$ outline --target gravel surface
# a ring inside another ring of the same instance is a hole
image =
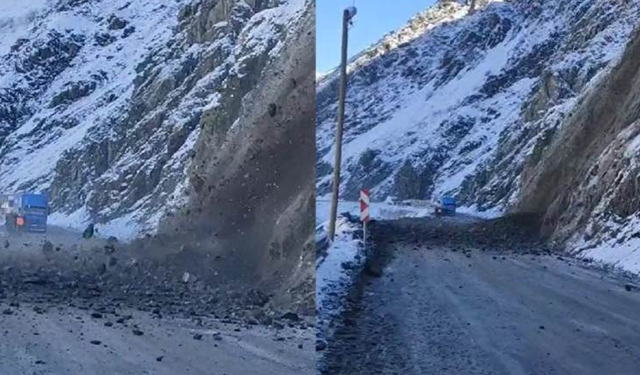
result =
[[[324,360],[319,366],[323,374],[569,374],[573,375],[598,374],[637,375],[640,355],[640,295],[637,281],[586,267],[583,263],[564,256],[540,243],[525,224],[527,220],[502,220],[483,222],[447,218],[443,220],[413,220],[377,223],[372,230],[377,243],[366,270],[351,294],[340,328],[325,350]]]

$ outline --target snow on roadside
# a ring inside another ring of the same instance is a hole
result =
[[[497,207],[483,211],[478,209],[477,205],[470,206],[458,207],[457,210],[458,213],[465,214],[476,217],[486,219],[495,219],[501,217],[505,214],[505,210],[499,207]]]
[[[432,216],[434,209],[434,204],[426,201],[422,201],[414,200],[415,201],[393,202],[388,201],[382,202],[371,202],[370,209],[370,215],[373,220],[391,220],[410,217],[412,218]],[[319,197],[316,201],[316,223],[322,223],[328,222],[330,214],[330,199]],[[355,217],[359,217],[360,213],[360,209],[359,202],[339,201],[338,214],[347,213]]]
[[[612,266],[621,270],[640,275],[640,239],[634,238],[622,244],[618,244],[613,240],[604,243],[600,245],[581,252],[576,255],[580,258],[590,259],[598,263]]]
[[[354,232],[360,229],[358,225],[350,222],[345,217],[340,217],[337,224],[335,241],[328,246],[327,255],[316,260],[316,303],[317,331],[319,339],[325,339],[330,336],[333,324],[342,311],[343,307],[343,300],[351,286],[358,269],[362,267],[365,258],[362,241],[354,238]],[[321,226],[326,230],[327,226],[326,222]]]
[[[103,223],[94,224],[97,231],[97,236],[106,238],[111,237],[116,237],[119,241],[128,242],[140,237],[143,234],[155,234],[157,227],[157,223],[163,211],[160,211],[145,222],[139,216],[143,213],[139,210],[133,210],[132,212],[116,219]],[[73,231],[81,232],[92,222],[91,216],[85,207],[81,208],[70,214],[55,212],[50,215],[47,224]]]
[[[363,258],[362,249],[362,241],[354,238],[354,233],[359,227],[342,217],[338,219],[336,237],[335,241],[329,245],[326,256],[316,261],[316,299],[318,306],[323,306],[328,296],[322,293],[323,289],[335,287],[337,283],[343,285],[348,270],[355,266],[354,262],[358,262]]]
[[[603,226],[608,229],[588,240],[583,236],[581,238],[573,240],[571,250],[578,258],[589,259],[605,267],[611,266],[621,271],[640,275],[640,236],[638,235],[640,226],[640,217],[635,217],[624,225],[610,219]],[[587,227],[586,233],[592,233],[596,224],[592,223]]]

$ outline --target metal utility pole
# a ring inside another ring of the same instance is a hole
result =
[[[342,142],[344,122],[345,102],[347,83],[347,65],[348,43],[348,34],[351,21],[358,11],[355,7],[349,7],[344,10],[343,15],[342,53],[342,54],[339,99],[337,122],[337,128],[335,148],[334,174],[333,185],[333,194],[331,206],[331,210],[329,228],[329,237],[332,242],[335,237],[340,181],[340,173],[342,153]]]

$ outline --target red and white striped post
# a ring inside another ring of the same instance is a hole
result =
[[[366,230],[367,224],[370,220],[370,215],[369,211],[370,205],[370,193],[368,189],[365,189],[360,192],[360,217],[363,224],[363,243],[366,248]]]

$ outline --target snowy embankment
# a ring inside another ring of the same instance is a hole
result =
[[[617,232],[609,238],[596,238],[589,240],[582,239],[573,241],[573,246],[570,250],[579,258],[589,259],[599,264],[604,267],[613,267],[623,272],[630,272],[640,276],[640,237],[638,229],[640,226],[640,219],[635,218],[625,225],[619,225],[612,221],[608,221],[607,225],[612,228],[617,228]]]
[[[328,244],[326,250],[320,249],[316,264],[316,296],[317,330],[320,343],[331,335],[336,319],[342,312],[345,298],[356,277],[362,269],[366,257],[366,253],[362,240],[362,225],[349,220],[348,216],[355,218],[359,218],[359,202],[343,202],[339,203],[336,237],[332,243]],[[433,211],[433,207],[429,202],[413,201],[400,203],[382,202],[375,202],[371,204],[371,218],[375,220],[391,220],[406,217],[423,217],[430,216]],[[316,240],[318,244],[326,243],[327,231],[330,212],[330,200],[319,198],[316,204],[316,221],[318,225],[316,233]]]
[[[316,261],[316,325],[319,342],[330,336],[337,318],[342,311],[343,301],[365,259],[364,248],[361,239],[355,239],[354,233],[360,229],[360,225],[349,222],[346,218],[342,217],[338,219],[336,237],[333,243],[329,244],[325,255],[320,257]],[[323,223],[323,228],[327,229],[327,223]]]
[[[324,342],[330,335],[337,318],[342,311],[343,301],[354,279],[358,269],[362,267],[365,257],[362,241],[354,236],[356,231],[360,230],[361,226],[348,220],[343,216],[339,216],[337,224],[335,241],[327,244],[327,236],[330,211],[330,201],[318,199],[316,203],[316,221],[317,225],[316,236],[317,249],[316,270],[316,303],[317,333],[319,342]],[[348,213],[355,216],[359,207],[357,202],[341,202],[339,206],[339,213]]]
[[[640,276],[640,239],[635,238],[623,244],[618,244],[613,240],[594,247],[588,247],[585,249],[576,251],[577,257],[592,260],[605,267],[612,267],[624,272],[630,272]]]

